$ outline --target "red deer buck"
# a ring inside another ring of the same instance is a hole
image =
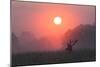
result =
[[[72,47],[79,41],[77,40],[74,41],[70,40],[67,44],[67,48],[65,48],[69,53],[72,52]]]

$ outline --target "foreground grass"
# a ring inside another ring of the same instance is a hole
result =
[[[22,54],[12,55],[12,65],[13,67],[16,66],[33,65],[37,65],[46,64],[52,64],[61,63],[65,63],[80,62],[95,61],[96,59],[96,57],[95,50],[82,50],[80,51],[75,51],[71,53],[67,53],[66,51],[54,52],[45,52],[41,53],[43,52],[34,53],[30,53]]]

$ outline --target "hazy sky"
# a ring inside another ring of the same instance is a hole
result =
[[[58,4],[42,3],[26,2],[12,2],[11,13],[11,23],[12,31],[15,32],[16,35],[20,35],[21,32],[28,31],[33,33],[37,35],[35,36],[43,36],[54,35],[58,34],[59,35],[67,31],[67,30],[71,28],[71,29],[75,27],[80,24],[94,24],[95,22],[95,6],[88,6],[74,5],[70,5]],[[55,17],[58,16],[62,17],[62,24],[58,26],[53,23],[54,16]]]
[[[24,41],[23,44],[19,45],[17,43],[17,46],[22,47],[21,49],[26,51],[30,50],[31,51],[40,51],[45,50],[43,51],[50,50],[54,50],[62,48],[61,42],[62,40],[58,37],[62,37],[62,35],[64,35],[65,31],[66,33],[68,29],[72,29],[77,26],[81,24],[95,24],[95,6],[88,6],[76,5],[58,4],[42,3],[26,2],[19,2],[13,1],[11,4],[11,31],[18,36],[20,36],[22,32],[28,32],[33,33],[35,37],[39,38],[39,41],[32,41],[33,42],[32,44],[28,44],[27,41],[29,41],[30,42],[32,38],[33,35],[27,35],[31,37],[29,37],[25,39],[26,38],[22,37],[23,39],[22,38],[21,42]],[[60,16],[62,19],[62,23],[58,25],[56,25],[53,21],[56,16]],[[48,41],[50,41],[49,45],[48,42]],[[17,48],[16,45],[15,48]],[[18,48],[17,52],[19,50]],[[20,37],[19,38],[20,40]],[[43,37],[45,38],[42,38]]]

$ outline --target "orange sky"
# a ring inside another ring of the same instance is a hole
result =
[[[59,43],[59,37],[60,37],[66,32],[67,32],[68,29],[72,29],[80,24],[94,24],[95,22],[95,6],[86,6],[76,5],[72,5],[56,4],[43,3],[39,3],[23,2],[12,2],[11,15],[11,24],[12,32],[13,32],[18,36],[20,36],[22,32],[29,32],[33,33],[35,37],[39,38],[44,37],[51,38],[52,42],[54,41],[58,41],[53,43],[58,44],[56,45],[51,45],[57,48],[61,48],[61,45],[57,43]],[[59,25],[55,25],[53,21],[53,20],[56,16],[60,16],[62,19],[62,24]]]
[[[36,28],[41,32],[42,32],[43,35],[52,35],[50,34],[55,35],[57,35],[65,32],[66,31],[68,30],[66,29],[72,28],[79,23],[78,20],[79,22],[78,18],[79,19],[78,15],[76,18],[75,15],[76,14],[71,14],[70,12],[72,11],[65,11],[65,10],[62,6],[61,8],[59,7],[51,7],[53,8],[47,7],[49,8],[45,7],[44,9],[47,9],[45,11],[38,14],[37,13],[36,19],[38,19],[37,22],[39,22],[35,25],[38,26]],[[62,19],[62,24],[59,25],[55,25],[53,22],[53,20],[56,16],[60,16]],[[33,20],[32,20],[33,22],[35,21]],[[34,14],[33,15],[34,17]]]
[[[39,3],[23,2],[13,2],[12,5],[12,23],[13,31],[19,34],[19,32],[26,31],[30,31],[34,33],[35,34],[38,34],[38,36],[41,35],[41,36],[43,35],[47,36],[45,35],[59,35],[65,32],[69,29],[71,29],[75,27],[80,24],[91,24],[95,23],[95,16],[94,11],[95,13],[95,7],[93,6],[83,6],[73,5],[53,4]],[[62,18],[62,24],[60,25],[55,25],[53,22],[54,17],[56,17],[57,16],[61,16]],[[35,30],[35,33],[34,32]]]

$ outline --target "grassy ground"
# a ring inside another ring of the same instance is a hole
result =
[[[96,59],[96,57],[95,50],[80,50],[82,51],[71,52],[73,53],[68,53],[64,51],[60,52],[52,52],[38,53],[32,53],[22,54],[12,55],[12,67],[19,66],[30,65],[34,65],[49,64],[64,63],[80,62],[95,61]]]

